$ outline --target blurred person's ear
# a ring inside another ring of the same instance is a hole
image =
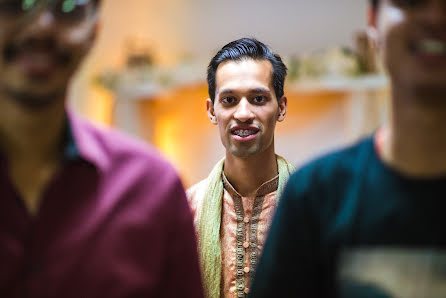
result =
[[[206,101],[206,105],[207,111],[208,116],[212,124],[216,125],[217,124],[217,120],[215,114],[214,105],[211,99],[209,97]]]
[[[378,42],[377,23],[377,17],[378,11],[377,13],[377,8],[371,7],[369,7],[367,13],[367,34],[369,39],[373,42],[376,47]]]
[[[277,121],[281,122],[282,121],[286,118],[285,117],[287,110],[287,98],[288,97],[284,96],[279,100],[279,113]]]
[[[90,35],[89,42],[91,46],[94,45],[95,42],[100,31],[102,27],[102,24],[99,12],[97,12],[95,16],[95,17],[92,30]]]

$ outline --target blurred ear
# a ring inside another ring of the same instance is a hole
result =
[[[376,45],[377,45],[377,19],[377,8],[369,7],[367,14],[367,34],[370,40]]]
[[[89,22],[92,22],[88,24],[88,28],[86,34],[86,38],[84,44],[84,55],[87,55],[93,47],[97,38],[99,32],[101,27],[101,23],[99,17],[99,13],[96,13]]]
[[[279,103],[279,113],[277,121],[281,122],[282,121],[286,118],[285,117],[287,110],[287,98],[286,96],[282,96],[278,103]]]
[[[209,97],[206,101],[206,105],[207,111],[208,116],[212,124],[216,125],[217,123],[217,122],[215,114],[214,105],[211,99]]]
[[[95,40],[96,40],[99,33],[101,29],[102,25],[102,24],[99,13],[98,11],[95,16],[95,17],[94,21],[91,35],[90,40],[91,44],[94,44]]]

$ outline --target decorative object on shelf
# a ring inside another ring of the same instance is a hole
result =
[[[154,58],[153,52],[147,44],[141,41],[135,40],[131,40],[125,44],[125,64],[122,68],[113,70],[106,69],[99,73],[94,79],[94,83],[107,89],[113,92],[117,100],[131,100],[150,99],[159,93],[181,86],[198,82],[205,81],[205,66],[192,59],[187,59],[176,65],[170,67],[157,64]]]

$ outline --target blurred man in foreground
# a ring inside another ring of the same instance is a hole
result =
[[[369,28],[389,74],[392,91],[390,121],[372,136],[351,147],[316,160],[304,167],[291,177],[277,210],[253,286],[252,297],[422,297],[426,298],[445,297],[446,243],[445,233],[446,185],[446,0],[380,0],[371,2]]]
[[[100,0],[56,0],[46,1],[24,0],[0,0],[0,273],[0,296],[9,298],[22,297],[95,297],[99,298],[126,297],[202,297],[202,292],[192,219],[181,183],[173,169],[152,149],[119,133],[95,127],[66,108],[66,100],[69,81],[91,47],[96,35]]]
[[[226,150],[226,155],[213,169],[208,178],[191,187],[187,193],[194,215],[199,241],[199,250],[206,292],[208,298],[229,297],[245,297],[249,292],[249,283],[257,263],[278,197],[293,168],[286,160],[274,153],[274,133],[276,122],[284,120],[287,106],[287,99],[284,95],[283,87],[287,69],[279,56],[272,53],[268,47],[257,40],[244,38],[232,42],[224,46],[211,61],[208,68],[209,99],[207,101],[207,110],[210,121],[218,126],[221,140]]]

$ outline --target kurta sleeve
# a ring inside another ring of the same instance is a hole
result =
[[[179,180],[171,189],[169,208],[171,213],[169,225],[168,246],[168,251],[166,252],[168,259],[166,271],[166,276],[163,278],[165,282],[162,291],[163,295],[159,297],[172,298],[182,297],[185,298],[199,298],[204,297],[202,287],[201,276],[199,266],[196,236],[193,225],[192,215],[189,208],[184,190]]]

